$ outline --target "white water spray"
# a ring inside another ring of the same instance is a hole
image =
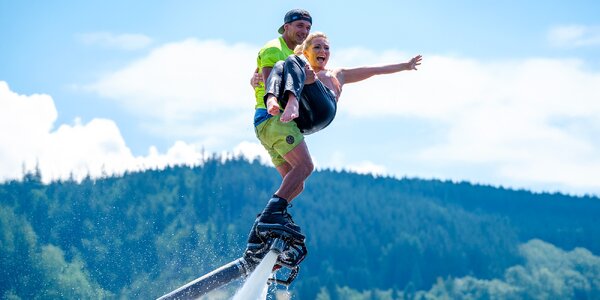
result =
[[[267,297],[265,292],[268,279],[277,260],[279,254],[276,250],[271,250],[264,257],[261,262],[247,279],[241,289],[234,296],[233,300],[255,300],[259,299],[263,300]]]

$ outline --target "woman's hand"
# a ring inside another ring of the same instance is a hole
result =
[[[417,56],[413,58],[407,63],[408,65],[408,70],[417,70],[417,68],[415,68],[421,64],[422,57],[421,55],[417,55]]]

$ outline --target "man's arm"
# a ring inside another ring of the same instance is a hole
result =
[[[262,74],[263,82],[267,83],[266,82],[266,81],[270,74],[273,68],[271,67],[263,67],[262,70]]]
[[[405,63],[394,64],[381,66],[364,67],[352,68],[344,68],[339,70],[336,75],[341,84],[351,83],[361,81],[369,78],[375,75],[388,74],[409,70],[417,70],[417,66],[421,65],[422,56],[418,55],[409,61]]]

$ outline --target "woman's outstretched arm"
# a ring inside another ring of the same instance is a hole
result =
[[[409,61],[404,63],[394,64],[379,66],[373,66],[350,68],[344,68],[337,70],[335,75],[341,84],[351,83],[361,81],[376,75],[396,73],[397,72],[411,70],[417,70],[417,66],[421,65],[422,55],[417,55]]]

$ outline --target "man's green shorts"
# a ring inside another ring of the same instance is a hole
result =
[[[283,157],[303,141],[304,137],[300,131],[295,121],[284,123],[280,121],[280,116],[272,116],[255,127],[256,135],[269,154],[275,167],[277,167],[286,162]]]

